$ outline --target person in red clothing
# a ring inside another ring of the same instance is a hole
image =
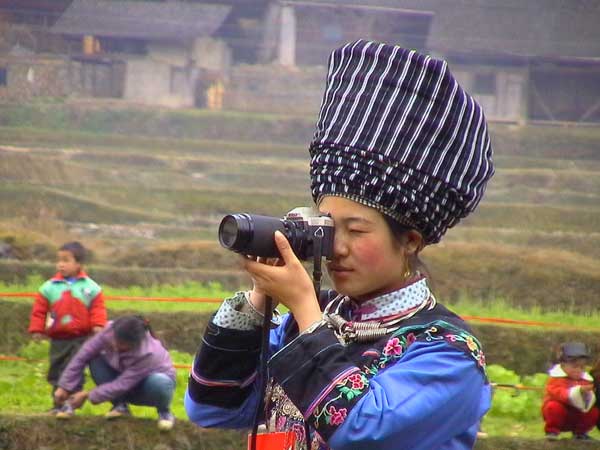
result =
[[[595,407],[596,399],[594,391],[593,377],[584,369],[590,357],[589,352],[585,344],[578,342],[561,344],[558,357],[558,363],[550,369],[542,407],[542,413],[545,423],[545,432],[548,440],[557,440],[561,432],[572,431],[574,439],[583,440],[593,440],[588,434],[596,424],[600,411]]]
[[[33,306],[28,330],[34,340],[38,340],[46,337],[50,339],[50,349],[49,354],[50,364],[47,379],[53,388],[52,394],[53,398],[61,374],[71,359],[77,352],[88,336],[102,330],[108,320],[101,287],[84,272],[83,267],[86,251],[80,242],[70,242],[61,246],[57,252],[56,275],[47,281],[40,287]],[[56,414],[61,409],[55,403],[49,413]],[[80,381],[80,389],[84,381],[83,376]]]

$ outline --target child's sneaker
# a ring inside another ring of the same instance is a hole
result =
[[[169,411],[165,411],[167,412],[159,412],[159,416],[157,425],[158,429],[167,431],[172,429],[174,425],[175,419],[174,415]]]
[[[547,432],[546,435],[546,440],[551,441],[555,441],[559,440],[559,433],[549,432]]]
[[[110,411],[105,414],[105,418],[109,420],[110,420],[122,417],[131,416],[131,413],[129,408],[127,404],[125,403],[120,403],[118,404],[113,406],[113,407]]]
[[[595,439],[585,433],[581,434],[575,434],[573,435],[573,439],[577,440],[586,441],[595,441]]]
[[[44,412],[46,413],[43,414],[50,416],[54,416],[60,411],[61,407],[55,406],[50,409]]]
[[[69,403],[65,403],[58,411],[54,416],[58,419],[67,419],[71,418],[74,414],[74,410],[73,409]]]

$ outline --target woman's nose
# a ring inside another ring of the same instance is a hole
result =
[[[346,242],[342,234],[340,233],[336,233],[334,240],[333,252],[335,257],[346,256],[348,253],[348,247]]]

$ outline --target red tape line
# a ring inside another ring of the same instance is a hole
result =
[[[566,325],[561,323],[557,323],[534,321],[511,319],[462,315],[461,317],[467,321],[474,321],[499,324],[510,325],[532,326],[548,328],[557,328],[569,330],[588,331],[593,331],[600,332],[600,327],[578,326]],[[207,298],[190,298],[168,297],[134,296],[105,295],[104,299],[110,301],[141,301],[183,303],[221,303],[223,299]],[[35,298],[37,293],[0,293],[0,297],[10,297]]]

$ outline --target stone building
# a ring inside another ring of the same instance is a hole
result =
[[[265,20],[265,35],[276,37],[278,44],[264,42],[263,56],[288,67],[324,64],[331,49],[355,39],[366,38],[400,45],[446,59],[459,80],[483,105],[490,119],[510,122],[543,121],[600,122],[600,8],[597,3],[584,0],[509,0],[501,2],[493,0],[467,0],[461,1],[435,0],[284,0],[272,2]]]
[[[202,76],[207,72],[226,73],[231,63],[231,52],[225,43],[213,37],[231,11],[229,6],[192,3],[174,1],[165,3],[132,1],[114,2],[107,0],[74,0],[51,29],[55,33],[74,43],[74,50],[69,56],[70,60],[80,63],[79,73],[75,75],[79,82],[90,95],[102,97],[120,97],[138,103],[156,104],[175,107],[189,107],[203,102],[204,88],[199,93],[196,88],[202,84]]]

